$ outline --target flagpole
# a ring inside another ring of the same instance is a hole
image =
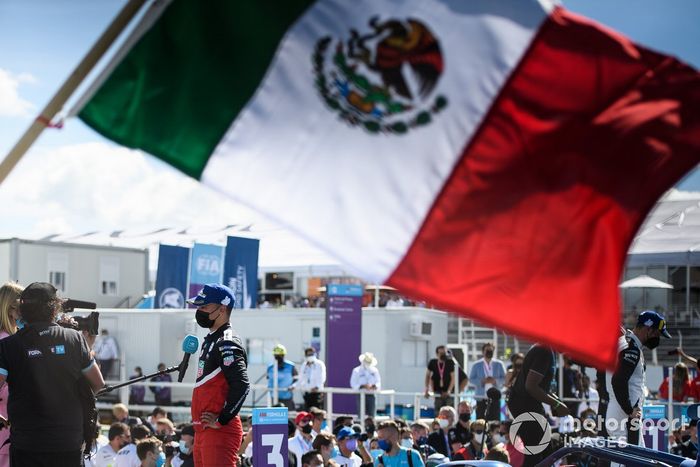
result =
[[[138,12],[147,0],[128,0],[127,3],[99,38],[52,98],[39,114],[5,158],[0,164],[0,185],[3,182],[16,165],[37,139],[45,128],[62,108],[70,97]]]

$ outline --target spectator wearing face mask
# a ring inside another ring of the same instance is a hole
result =
[[[312,407],[308,412],[313,416],[312,423],[312,435],[315,439],[316,436],[322,432],[329,432],[327,428],[323,426],[327,415],[325,411],[315,407]]]
[[[131,430],[131,442],[117,452],[114,466],[119,467],[137,467],[141,464],[136,451],[136,443],[144,439],[148,438],[151,434],[150,430],[144,425],[135,425]]]
[[[193,449],[195,433],[193,425],[189,424],[182,426],[180,432],[180,438],[178,444],[178,454],[172,459],[171,463],[172,467],[194,467]]]
[[[160,457],[162,444],[161,441],[155,438],[148,438],[141,441],[137,444],[137,455],[140,461],[140,467],[155,467],[157,464]]]
[[[482,418],[489,421],[500,419],[500,404],[495,400],[490,404],[489,413],[486,413],[487,403],[486,397],[489,389],[493,387],[500,390],[502,389],[505,382],[506,373],[504,363],[494,357],[494,345],[491,343],[487,343],[482,346],[482,352],[483,358],[473,364],[470,372],[469,379],[475,387],[475,395],[477,399],[476,412],[477,418]]]
[[[289,452],[295,454],[297,461],[297,465],[302,465],[302,456],[306,453],[312,450],[312,443],[313,439],[312,434],[312,424],[313,416],[307,412],[299,412],[295,418],[296,431],[296,435],[288,441],[288,446]]]
[[[298,378],[297,370],[294,363],[285,359],[287,353],[285,345],[279,344],[273,348],[273,355],[275,359],[275,363],[269,365],[267,369],[268,388],[274,389],[274,369],[276,364],[277,370],[277,377],[278,399],[279,403],[285,406],[291,411],[295,410],[293,399],[293,389]],[[271,394],[273,398],[274,400],[274,394]]]
[[[381,389],[381,377],[379,371],[376,366],[378,362],[371,352],[366,352],[357,357],[361,364],[353,369],[351,374],[350,383],[351,388],[356,390],[363,389],[367,391],[377,391]],[[376,413],[376,402],[374,394],[369,393],[365,395],[365,414],[360,414],[374,417]],[[360,397],[358,394],[358,409],[360,405]]]
[[[478,419],[471,424],[472,437],[470,442],[463,448],[456,452],[451,456],[451,460],[476,460],[483,459],[485,456],[487,451],[486,440],[486,421],[482,419]]]
[[[357,450],[359,442],[359,436],[355,431],[347,427],[343,427],[338,433],[336,437],[339,453],[330,460],[342,466],[359,467],[363,464],[362,458],[358,456],[355,452]]]
[[[432,390],[435,399],[434,408],[437,413],[441,407],[450,403],[449,399],[451,398],[454,387],[454,362],[448,358],[446,348],[444,345],[436,347],[436,358],[429,360],[425,377],[425,398],[429,398]]]
[[[467,401],[461,401],[458,405],[457,411],[458,415],[458,418],[453,431],[455,438],[460,444],[464,445],[470,441],[471,437],[470,429],[472,409]]]
[[[488,424],[488,430],[486,442],[488,450],[498,447],[504,447],[505,439],[501,436],[500,432],[501,422],[492,422]]]
[[[326,367],[324,362],[317,358],[315,349],[311,347],[305,348],[305,361],[301,367],[299,383],[300,389],[304,391],[303,395],[305,406],[305,410],[308,411],[313,407],[323,409],[324,393],[320,392],[324,387],[326,380]]]
[[[377,428],[378,440],[379,448],[385,451],[374,462],[374,467],[401,467],[405,466],[418,467],[424,467],[424,463],[419,453],[411,448],[405,447],[400,444],[400,432],[397,424],[393,421],[387,421],[379,424]]]
[[[429,427],[424,422],[418,421],[411,424],[410,427],[412,433],[412,437],[414,442],[413,449],[417,450],[423,457],[424,459],[436,452],[433,447],[428,444],[428,437]]]
[[[129,426],[123,423],[118,422],[111,425],[108,434],[109,443],[98,450],[95,455],[92,462],[94,467],[111,467],[115,464],[117,455],[119,451],[131,442],[131,436]]]
[[[454,424],[456,414],[454,408],[449,406],[445,406],[440,409],[438,417],[439,429],[428,436],[428,444],[432,446],[437,452],[450,458],[452,454],[452,445],[449,434]]]

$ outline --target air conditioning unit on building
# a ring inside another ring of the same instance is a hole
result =
[[[432,335],[432,322],[428,321],[418,320],[413,320],[410,324],[410,336],[417,338],[429,339]]]

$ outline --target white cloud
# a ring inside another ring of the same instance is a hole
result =
[[[29,116],[34,107],[32,103],[22,98],[19,93],[19,89],[20,84],[25,83],[33,84],[37,82],[36,78],[28,73],[13,74],[6,70],[0,68],[0,117],[24,117]]]
[[[222,233],[222,227],[232,224],[243,226],[253,225],[252,232],[242,234],[261,239],[260,263],[267,265],[335,264],[335,262],[302,240],[271,223],[256,213],[225,198],[148,155],[108,143],[97,142],[76,144],[49,149],[36,148],[26,155],[0,188],[0,238],[15,237],[35,239],[51,235],[60,235],[67,241],[72,237],[94,231],[101,234],[78,240],[96,243],[143,247],[159,242],[184,244],[197,241],[224,244],[227,233],[232,235],[237,229]],[[125,238],[110,238],[110,232],[126,229]],[[168,227],[173,229],[151,236],[143,235],[149,231]],[[188,235],[176,234],[186,228]]]

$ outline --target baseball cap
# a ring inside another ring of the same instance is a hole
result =
[[[303,411],[301,411],[296,415],[295,420],[295,424],[297,425],[304,420],[311,420],[314,418],[313,415],[307,412]]]
[[[338,434],[336,435],[336,439],[339,441],[348,438],[358,438],[359,434],[355,432],[352,428],[348,427],[343,427],[343,428],[339,430]]]
[[[668,338],[672,337],[666,328],[666,322],[663,316],[654,311],[648,310],[640,313],[637,323],[638,326],[643,326],[655,328],[659,329],[664,337]]]
[[[57,289],[52,284],[44,282],[34,282],[25,288],[20,295],[20,305],[25,304],[45,304],[56,298]]]
[[[229,288],[221,284],[211,283],[206,285],[199,291],[198,295],[187,300],[188,303],[198,306],[201,306],[213,303],[227,306],[230,310],[234,307],[235,299],[233,291]]]

